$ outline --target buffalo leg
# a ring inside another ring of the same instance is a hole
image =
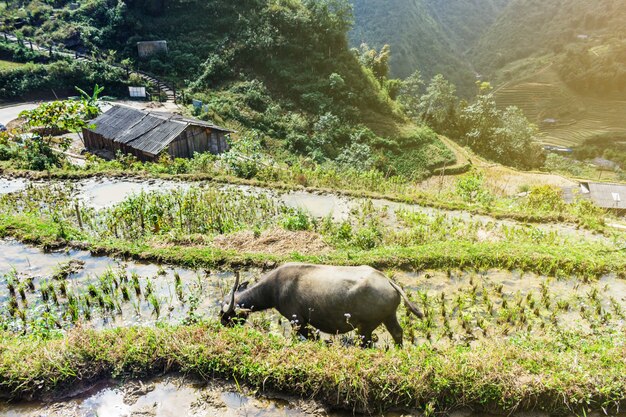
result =
[[[394,340],[395,344],[398,346],[402,346],[403,342],[403,330],[398,322],[395,313],[387,318],[384,322],[384,324]]]
[[[318,332],[317,332],[308,325],[308,323],[304,323],[297,329],[297,333],[301,336],[308,340],[318,340],[319,336]]]
[[[358,331],[358,336],[360,337],[361,341],[360,346],[363,348],[369,348],[373,347],[372,339],[372,335],[373,329],[369,329],[359,328]]]

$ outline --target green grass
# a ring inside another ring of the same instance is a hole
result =
[[[576,215],[567,211],[563,212],[549,212],[532,210],[527,207],[519,207],[514,200],[499,198],[489,205],[472,203],[464,201],[455,194],[441,194],[421,191],[414,182],[398,177],[386,178],[383,174],[370,175],[366,173],[327,171],[322,168],[311,170],[303,169],[280,169],[252,179],[243,179],[224,172],[196,172],[181,174],[159,172],[159,164],[139,164],[129,168],[116,167],[116,162],[98,164],[83,170],[62,168],[44,172],[16,169],[9,163],[0,163],[0,174],[11,177],[21,177],[36,180],[76,180],[90,178],[120,178],[177,180],[183,182],[196,182],[205,181],[222,184],[254,186],[283,191],[305,190],[314,193],[328,193],[355,198],[384,199],[395,202],[411,204],[445,210],[463,210],[474,214],[487,215],[496,219],[507,219],[530,223],[554,223],[565,222],[579,224],[585,228],[585,222]],[[602,232],[602,226],[597,230]]]
[[[344,265],[370,265],[380,269],[397,268],[420,270],[429,268],[436,269],[456,268],[485,270],[492,268],[511,270],[515,269],[553,276],[563,276],[598,277],[612,272],[622,275],[626,270],[626,257],[623,252],[598,244],[586,243],[559,245],[539,244],[531,242],[485,242],[443,241],[406,246],[385,246],[367,250],[350,247],[341,247],[323,255],[306,255],[296,252],[285,255],[270,253],[244,253],[205,246],[165,244],[157,239],[143,239],[134,241],[110,238],[106,239],[87,235],[68,225],[63,227],[49,219],[42,219],[38,215],[4,214],[0,216],[0,237],[12,237],[24,242],[31,243],[50,248],[67,245],[78,248],[87,249],[96,254],[105,254],[147,261],[161,262],[190,267],[216,267],[235,268],[251,266],[265,267],[292,261]]]
[[[24,64],[19,63],[10,61],[0,60],[0,71],[11,70],[23,66]]]
[[[77,329],[59,339],[49,340],[0,334],[0,395],[16,398],[41,398],[49,394],[64,395],[69,387],[108,378],[138,378],[178,371],[209,379],[215,377],[233,378],[254,388],[279,391],[318,399],[331,406],[352,410],[373,412],[400,407],[444,411],[460,407],[470,407],[476,410],[508,412],[539,409],[552,413],[582,414],[588,409],[613,411],[626,394],[626,363],[623,358],[624,336],[583,336],[573,333],[563,333],[540,337],[521,337],[508,340],[484,340],[475,342],[471,347],[456,346],[432,348],[427,344],[390,350],[349,348],[314,342],[298,342],[262,333],[247,327],[225,329],[216,324],[188,327],[130,328],[100,331]]]

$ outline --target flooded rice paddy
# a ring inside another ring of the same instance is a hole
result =
[[[163,265],[125,261],[108,257],[94,256],[85,251],[71,250],[45,253],[39,249],[9,240],[2,240],[0,247],[0,325],[16,333],[63,330],[78,325],[96,328],[105,328],[136,325],[150,326],[156,323],[182,324],[215,319],[234,281],[234,274],[230,271],[194,270]],[[577,279],[558,279],[527,273],[492,270],[484,272],[450,270],[446,271],[384,271],[403,286],[425,313],[427,319],[420,321],[402,314],[403,326],[409,330],[409,340],[415,343],[461,343],[486,337],[550,330],[573,330],[590,332],[600,330],[623,331],[626,315],[621,306],[626,302],[626,282],[610,275],[589,283]],[[260,330],[290,337],[290,324],[273,311],[252,314],[249,324]],[[263,276],[263,270],[241,270],[242,278],[254,282]],[[390,344],[388,335],[381,326],[378,331],[380,345],[386,346]],[[333,336],[337,343],[351,343],[350,338]]]
[[[234,280],[232,271],[197,270],[90,255],[88,251],[68,250],[45,253],[39,249],[10,240],[0,240],[0,325],[15,334],[46,331],[65,331],[77,325],[95,328],[106,328],[135,325],[152,326],[158,323],[182,324],[214,319]],[[514,271],[451,271],[384,271],[403,286],[425,313],[425,319],[420,321],[399,312],[407,343],[467,344],[486,337],[507,337],[518,334],[574,330],[585,332],[624,332],[626,315],[622,308],[626,300],[626,282],[612,275],[587,283],[577,277],[558,279]],[[241,392],[234,384],[207,385],[174,377],[150,381],[93,387],[72,399],[56,403],[36,403],[0,404],[0,415],[17,417],[46,416],[268,416],[339,416],[314,403],[295,399],[272,399]],[[104,208],[120,202],[132,194],[192,187],[187,183],[157,180],[139,181],[124,179],[89,179],[74,182],[76,196],[94,208]],[[290,207],[307,210],[314,217],[331,217],[335,221],[346,220],[364,201],[332,194],[318,194],[305,191],[281,192],[255,187],[224,185],[223,189],[237,188],[247,193],[268,195]],[[393,225],[400,224],[396,213],[400,210],[418,211],[429,216],[444,215],[466,221],[494,222],[501,225],[520,226],[516,222],[475,215],[460,211],[446,211],[373,199],[373,206],[386,212],[384,222]],[[253,314],[248,325],[265,332],[290,336],[290,324],[271,311]],[[571,225],[555,224],[536,227],[563,234],[600,240],[604,238]],[[18,191],[32,184],[29,180],[0,178],[0,194]],[[381,327],[377,331],[378,347],[386,347],[390,342],[387,332]],[[257,280],[264,274],[261,270],[241,271],[243,279]],[[350,339],[328,336],[329,341],[350,344]]]
[[[214,318],[234,279],[232,272],[195,270],[145,263],[129,262],[109,257],[93,256],[87,252],[76,250],[45,253],[39,249],[10,240],[1,240],[0,246],[0,304],[0,324],[17,333],[41,330],[46,326],[55,331],[63,331],[77,325],[99,328],[134,325],[151,326],[157,322],[182,323]],[[482,337],[506,337],[520,332],[553,331],[572,329],[587,331],[624,331],[625,316],[621,308],[626,300],[626,282],[609,275],[593,282],[582,282],[578,279],[556,279],[518,272],[492,271],[385,271],[401,284],[427,316],[421,322],[399,312],[405,331],[405,341],[416,343],[469,343]],[[56,402],[0,403],[0,415],[10,417],[65,417],[92,416],[123,417],[234,416],[283,417],[346,417],[353,414],[326,410],[314,401],[245,392],[235,384],[223,382],[201,383],[179,377],[170,377],[141,382],[127,382],[120,385],[102,384],[77,390],[74,397]],[[263,331],[291,337],[290,324],[272,312],[252,314],[249,325]],[[388,335],[382,326],[377,331],[379,349],[391,345]],[[263,276],[260,270],[241,271],[244,278],[255,280]],[[326,336],[334,342],[349,344],[350,339]],[[384,414],[389,417],[417,415],[404,412]],[[459,417],[477,416],[465,411],[452,414]],[[47,301],[42,297],[42,288],[48,288]],[[159,301],[159,313],[155,311],[154,300]],[[23,315],[10,309],[12,303]],[[53,302],[52,291],[57,295]]]
[[[258,187],[226,184],[218,187],[223,190],[238,190],[250,195],[263,195],[290,208],[301,209],[317,218],[330,217],[334,222],[346,221],[367,202],[371,201],[373,208],[382,212],[382,222],[388,226],[399,227],[401,223],[397,216],[398,211],[417,212],[432,217],[442,215],[451,220],[489,224],[507,228],[523,226],[520,222],[504,219],[495,219],[489,216],[475,214],[460,210],[443,210],[435,208],[380,199],[369,200],[344,196],[330,193],[320,193],[303,190],[284,192]],[[181,189],[185,190],[195,187],[205,187],[214,185],[204,182],[194,183],[152,179],[144,180],[125,178],[91,178],[77,181],[56,181],[56,183],[71,183],[76,197],[83,201],[88,206],[98,209],[110,207],[123,201],[132,195],[143,192],[166,191]],[[612,238],[584,229],[580,229],[577,225],[561,223],[533,224],[535,228],[547,233],[556,233],[565,237],[610,243]],[[0,195],[23,190],[29,185],[48,185],[54,183],[49,181],[30,181],[18,178],[0,178]]]

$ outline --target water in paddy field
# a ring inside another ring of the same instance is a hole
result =
[[[90,318],[85,317],[86,306],[79,303],[79,323],[96,328],[136,325],[149,326],[159,321],[181,323],[192,313],[198,316],[215,317],[222,301],[230,289],[234,279],[231,272],[196,270],[136,262],[125,262],[109,257],[92,256],[86,251],[73,250],[48,253],[14,241],[0,241],[0,319],[12,321],[9,328],[18,331],[24,330],[24,322],[19,318],[10,319],[6,306],[11,298],[8,286],[9,281],[25,283],[32,277],[34,289],[25,288],[25,302],[16,290],[16,297],[19,309],[31,311],[27,316],[30,321],[45,311],[41,293],[42,285],[53,283],[60,306],[47,302],[61,328],[70,329],[73,324],[67,313],[68,293],[83,301],[90,283],[102,294],[102,288],[110,288],[111,292],[103,297],[114,298],[113,309],[98,307],[97,296],[90,297],[93,312]],[[440,295],[444,294],[455,335],[465,335],[455,308],[457,298],[466,303],[462,310],[476,317],[486,316],[486,299],[495,306],[496,311],[504,310],[503,300],[513,306],[518,300],[527,305],[535,302],[540,315],[532,320],[549,322],[552,311],[560,311],[558,319],[561,326],[586,331],[600,324],[604,314],[612,314],[602,325],[624,329],[624,316],[619,316],[614,304],[623,305],[626,300],[626,281],[607,276],[588,284],[576,279],[556,279],[517,272],[496,271],[475,272],[453,271],[387,272],[402,285],[419,307],[439,305]],[[315,402],[288,397],[270,397],[243,392],[235,384],[213,382],[209,385],[178,377],[170,377],[141,382],[129,382],[119,385],[102,383],[94,387],[83,387],[76,390],[76,396],[58,402],[0,403],[0,416],[14,417],[143,416],[168,417],[197,416],[322,417],[346,417],[353,414],[328,411]],[[254,321],[264,313],[253,313],[248,324],[262,331],[280,333],[289,338],[289,325],[285,319],[281,325],[275,312],[271,312],[258,322]],[[152,303],[144,296],[149,285],[153,295],[161,302],[160,315],[156,316]],[[242,271],[242,277],[253,281],[263,275],[259,270]],[[380,326],[378,349],[389,343],[387,332]],[[138,296],[130,284],[132,273],[137,275],[141,292]],[[131,289],[128,302],[122,299],[120,287],[125,285]],[[65,278],[51,278],[68,265],[72,266]],[[579,312],[583,305],[593,314],[599,308],[602,314],[591,317]],[[438,343],[436,339],[428,342],[422,334],[412,339],[416,343]],[[465,412],[455,412],[454,417],[488,417]],[[410,413],[385,413],[386,417],[410,416]],[[485,337],[478,328],[471,328],[475,338]],[[177,294],[176,276],[180,277],[182,297]],[[558,305],[566,300],[570,305],[567,309],[559,310]],[[111,270],[117,278],[117,289],[110,277]],[[65,281],[66,295],[61,295],[60,286]],[[511,332],[517,331],[514,324],[506,322]],[[495,331],[486,337],[505,337]],[[536,412],[522,416],[545,417]],[[99,280],[103,275],[111,279],[108,283]],[[498,313],[493,316],[493,327],[497,325]],[[406,335],[409,331],[405,322],[405,340],[412,340]],[[435,327],[442,327],[435,316]],[[542,305],[547,301],[543,297],[548,297],[549,307]],[[121,275],[130,279],[123,282]]]
[[[217,187],[222,190],[237,190],[253,195],[267,196],[289,207],[303,210],[315,218],[331,217],[334,222],[350,220],[351,214],[370,202],[375,209],[380,211],[381,220],[385,225],[398,228],[403,226],[397,215],[397,211],[418,212],[432,218],[442,215],[449,219],[455,219],[465,222],[480,222],[483,226],[494,225],[501,227],[529,227],[528,225],[511,220],[494,218],[465,211],[451,210],[444,210],[412,204],[400,203],[382,199],[371,199],[353,198],[331,193],[321,193],[303,190],[284,192],[253,186],[225,184]],[[215,185],[205,182],[187,182],[151,179],[146,180],[127,178],[93,178],[75,181],[31,181],[18,178],[0,178],[0,195],[22,190],[30,184],[37,186],[59,183],[73,184],[75,196],[88,206],[98,209],[112,206],[121,202],[132,195],[142,192],[163,192],[182,189],[187,190],[193,187],[210,187]],[[560,223],[549,223],[547,224],[533,224],[532,227],[548,233],[554,232],[565,237],[611,243],[611,237],[580,228],[576,225]]]
[[[8,178],[4,178],[0,177],[0,195],[9,193],[17,191],[24,189],[28,183],[27,180],[21,179]]]
[[[38,402],[0,403],[0,414],[4,417],[182,417],[334,417],[366,416],[357,413],[328,410],[317,402],[278,394],[255,395],[238,387],[233,383],[219,382],[206,383],[174,376],[144,382],[134,381],[118,385],[101,384],[91,388],[81,395],[58,402]],[[393,411],[382,414],[374,414],[373,417],[423,417],[422,413],[405,411]],[[463,409],[450,412],[448,417],[495,417],[495,416]],[[542,412],[525,412],[512,415],[518,417],[549,417]],[[589,417],[601,417],[596,413],[591,413]]]
[[[0,240],[0,319],[13,331],[35,331],[41,327],[68,329],[77,324],[94,328],[122,327],[135,325],[150,326],[158,322],[177,324],[217,318],[218,313],[234,282],[232,271],[196,270],[171,266],[120,260],[104,256],[92,256],[88,251],[68,250],[46,253],[40,249],[9,240]],[[526,273],[492,270],[483,273],[451,270],[410,272],[389,271],[388,275],[401,284],[419,307],[431,313],[430,328],[425,328],[419,320],[413,343],[423,343],[423,334],[432,332],[436,340],[444,340],[441,330],[446,324],[439,314],[442,309],[448,312],[446,319],[455,338],[470,333],[473,339],[502,335],[481,331],[486,325],[496,329],[506,325],[508,331],[533,331],[533,325],[543,328],[552,322],[560,328],[588,331],[598,328],[624,329],[625,325],[626,282],[609,275],[587,284],[578,279],[558,279]],[[249,324],[262,331],[288,336],[290,331],[288,320],[279,320],[279,314],[273,310],[251,314]],[[264,275],[260,269],[241,270],[241,278],[253,283]],[[380,346],[391,344],[387,332],[381,326],[377,331]],[[472,329],[466,327],[471,321]]]
[[[230,290],[234,278],[231,272],[195,270],[143,263],[121,261],[105,256],[93,256],[87,251],[73,250],[45,253],[39,249],[12,241],[0,241],[0,305],[6,305],[12,297],[8,289],[10,280],[15,282],[16,293],[15,298],[23,310],[27,311],[27,317],[38,317],[47,304],[59,322],[64,323],[63,327],[70,327],[64,309],[71,294],[78,300],[79,321],[92,327],[99,328],[138,325],[152,325],[159,321],[179,323],[192,314],[197,317],[213,317],[217,315],[222,302]],[[46,304],[42,299],[42,288],[53,287],[59,306],[54,303],[51,296]],[[26,287],[32,278],[32,289],[26,288],[24,301],[17,290],[21,286]],[[242,271],[242,278],[249,279],[257,275],[260,271]],[[23,321],[16,319],[10,321],[15,328],[23,328]],[[65,278],[53,278],[64,269],[71,271]],[[154,308],[155,301],[158,305],[158,315]],[[85,305],[88,297],[90,306]],[[124,300],[124,292],[129,296]],[[136,284],[132,277],[137,277]],[[90,287],[95,290],[90,294]]]

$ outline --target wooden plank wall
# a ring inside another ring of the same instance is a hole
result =
[[[190,126],[174,141],[169,145],[169,153],[172,157],[185,158],[192,158],[195,152],[199,153],[210,152],[214,154],[220,154],[228,149],[228,144],[226,140],[226,136],[224,132],[214,131],[208,128],[195,126]]]
[[[229,147],[226,138],[225,132],[213,131],[208,128],[196,126],[190,126],[184,131],[166,148],[169,155],[176,158],[192,158],[195,152],[201,153],[210,152],[213,154],[219,154],[227,151]],[[106,149],[115,153],[117,150],[134,155],[140,160],[144,161],[157,160],[158,156],[145,153],[129,146],[115,142],[93,132],[83,128],[83,134],[85,145],[88,150]]]

